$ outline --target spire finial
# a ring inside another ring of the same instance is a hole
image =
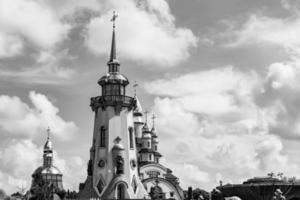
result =
[[[157,118],[154,112],[153,111],[152,117],[153,129],[155,126],[155,119]]]
[[[116,19],[118,16],[114,10],[113,12],[113,16],[111,20],[113,23],[113,27],[112,40],[111,47],[110,58],[108,62],[109,70],[109,72],[119,72],[119,65],[120,65],[117,59],[116,53],[116,49],[115,34],[115,23]]]
[[[50,138],[50,130],[51,132],[49,125],[46,131],[47,131],[47,140],[51,139]]]
[[[147,109],[144,113],[145,113],[145,124],[147,124],[148,117],[148,113],[149,113]]]
[[[134,97],[136,97],[136,93],[137,89],[135,89],[139,86],[138,85],[136,80],[133,86],[134,88]]]
[[[113,12],[113,16],[111,20],[113,23],[113,29],[115,29],[115,23],[116,19],[118,16],[114,10]]]

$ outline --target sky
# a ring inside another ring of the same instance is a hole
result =
[[[163,156],[162,163],[173,170],[174,174],[180,178],[181,186],[185,189],[189,186],[210,190],[219,184],[220,179],[225,183],[240,183],[255,176],[264,176],[270,172],[283,172],[286,177],[300,177],[300,111],[300,3],[296,0],[124,0],[13,0],[0,0],[0,187],[8,193],[16,192],[20,187],[30,188],[32,172],[42,164],[42,149],[47,137],[46,130],[50,125],[55,151],[55,164],[64,173],[64,185],[66,189],[77,190],[79,183],[85,181],[86,169],[92,138],[94,114],[89,106],[90,98],[101,94],[101,90],[96,81],[107,72],[107,64],[110,48],[112,25],[110,21],[114,10],[119,14],[116,23],[117,55],[121,65],[121,72],[127,76],[131,83],[127,88],[127,95],[133,96],[134,90],[132,86],[135,80],[139,85],[137,92],[143,108],[157,116],[156,123],[159,139],[159,151]]]

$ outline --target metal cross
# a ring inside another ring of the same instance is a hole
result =
[[[135,80],[134,86],[133,84],[134,90],[134,96],[136,96],[136,89],[138,86],[137,82]]]
[[[157,118],[154,113],[154,111],[152,116],[153,128],[155,125],[155,119]]]
[[[47,131],[47,139],[49,139],[50,135],[50,128],[49,125],[46,131]]]
[[[149,113],[147,110],[143,113],[145,113],[145,123],[147,124],[148,113]]]
[[[115,23],[116,19],[118,16],[114,10],[113,12],[113,16],[111,20],[109,20],[113,22],[113,28],[115,28]]]

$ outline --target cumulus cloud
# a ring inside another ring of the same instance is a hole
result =
[[[5,95],[0,95],[0,122],[0,127],[6,134],[11,135],[17,135],[21,137],[32,137],[36,135],[43,130],[45,130],[47,126],[51,127],[54,135],[59,138],[66,140],[67,139],[76,132],[77,128],[74,122],[68,122],[63,119],[58,115],[59,109],[53,105],[45,95],[31,91],[29,95],[29,98],[32,104],[32,107],[24,102],[18,97],[12,97]]]
[[[56,43],[60,41],[65,37],[68,30],[68,25],[62,23],[57,17],[54,12],[45,5],[39,2],[35,1],[22,0],[18,0],[13,2],[7,1],[1,1],[0,6],[0,21],[1,27],[0,32],[3,32],[7,34],[14,34],[21,39],[27,40],[38,47],[47,49],[53,47]]]
[[[111,30],[111,23],[109,23],[113,10],[116,10],[119,16],[117,23],[117,27],[118,49],[120,57],[149,64],[156,64],[160,66],[167,67],[174,66],[189,57],[189,48],[197,46],[197,39],[189,28],[176,27],[174,17],[171,13],[168,3],[164,0],[159,0],[155,1],[151,0],[145,1],[139,1],[127,0],[125,1],[103,1],[102,6],[101,14],[99,17],[92,19],[89,25],[87,26],[88,32],[86,40],[86,44],[93,53],[103,55],[107,55],[109,49],[111,38],[111,32],[106,30]]]
[[[258,79],[253,71],[248,74],[240,72],[229,66],[218,69],[213,69],[208,71],[191,73],[182,75],[182,76],[159,80],[154,81],[145,85],[146,90],[152,94],[173,97],[184,106],[186,110],[199,113],[205,113],[215,115],[219,115],[229,113],[234,113],[239,114],[239,106],[251,106],[251,95],[252,91],[258,82]]]
[[[0,58],[12,57],[21,53],[23,46],[22,40],[18,37],[14,35],[5,33],[4,32],[0,32]]]
[[[29,190],[31,183],[31,175],[38,167],[42,165],[42,160],[43,144],[38,145],[34,144],[31,140],[27,139],[25,140],[21,140],[10,138],[6,144],[0,144],[0,167],[1,183],[4,183],[0,186],[5,189],[6,192],[11,193],[16,192],[20,187],[24,187]],[[84,170],[80,170],[85,167],[85,165],[80,157],[72,156],[65,159],[59,156],[55,150],[54,153],[54,165],[58,167],[63,174],[63,181],[64,187],[69,189],[76,190],[78,186],[79,181],[83,178],[84,174]],[[77,173],[76,177],[73,176]]]
[[[45,95],[32,91],[29,94],[30,105],[24,102],[19,98],[20,97],[3,95],[0,96],[0,128],[1,132],[0,153],[0,169],[1,187],[10,193],[18,191],[18,187],[25,187],[29,189],[31,182],[31,175],[35,169],[42,165],[43,146],[45,141],[42,141],[42,143],[36,144],[38,134],[45,131],[47,126],[51,127],[52,138],[57,138],[61,140],[67,140],[71,138],[77,130],[77,127],[74,122],[65,121],[62,117],[59,116],[59,110]],[[78,184],[83,178],[85,174],[85,164],[81,158],[77,156],[71,156],[65,157],[55,151],[55,143],[54,146],[54,165],[58,167],[62,172],[64,176],[64,185],[66,188],[75,190],[78,188]],[[77,174],[75,179],[73,174]]]
[[[261,94],[265,86],[265,80],[270,79],[272,72],[268,73],[264,79],[255,74],[240,72],[231,67],[225,67],[212,70],[191,73],[172,78],[168,78],[146,83],[145,88],[151,94],[160,96],[155,99],[153,108],[159,119],[156,124],[161,143],[172,143],[171,147],[162,145],[158,147],[164,154],[169,163],[179,163],[194,166],[204,173],[197,177],[201,187],[209,189],[217,185],[220,177],[224,183],[229,182],[237,183],[254,176],[263,175],[270,171],[281,171],[289,175],[297,174],[298,167],[285,152],[281,138],[272,132],[272,123],[276,123],[280,110],[277,104],[272,104],[268,107],[264,107],[258,104],[256,95]],[[195,182],[195,177],[191,177],[187,174],[189,170],[184,172],[178,171],[179,176],[187,186]],[[206,173],[211,176],[208,180]],[[289,77],[288,73],[282,77]]]
[[[63,61],[69,61],[75,59],[75,57],[70,56],[67,49],[57,52],[42,51],[35,56],[36,63],[32,66],[28,67],[28,66],[16,69],[6,68],[8,69],[0,69],[0,76],[7,80],[14,82],[18,82],[30,84],[54,84],[52,85],[61,84],[65,84],[69,83],[70,78],[72,78],[77,74],[75,70],[71,68],[65,67],[60,63]]]
[[[269,113],[273,112],[274,116],[274,120],[270,121],[270,127],[272,132],[277,134],[283,137],[288,139],[292,139],[299,138],[299,131],[300,117],[298,113],[300,96],[300,89],[299,84],[300,76],[299,61],[297,60],[292,61],[273,63],[267,68],[267,74],[264,79],[262,92],[255,95],[255,103]]]

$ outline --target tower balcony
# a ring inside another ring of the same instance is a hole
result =
[[[121,95],[104,95],[106,96],[101,96],[93,97],[92,96],[90,105],[93,111],[97,110],[100,106],[103,110],[104,109],[108,106],[112,106],[116,108],[128,107],[129,109],[130,110],[136,107],[136,100],[132,97]]]

